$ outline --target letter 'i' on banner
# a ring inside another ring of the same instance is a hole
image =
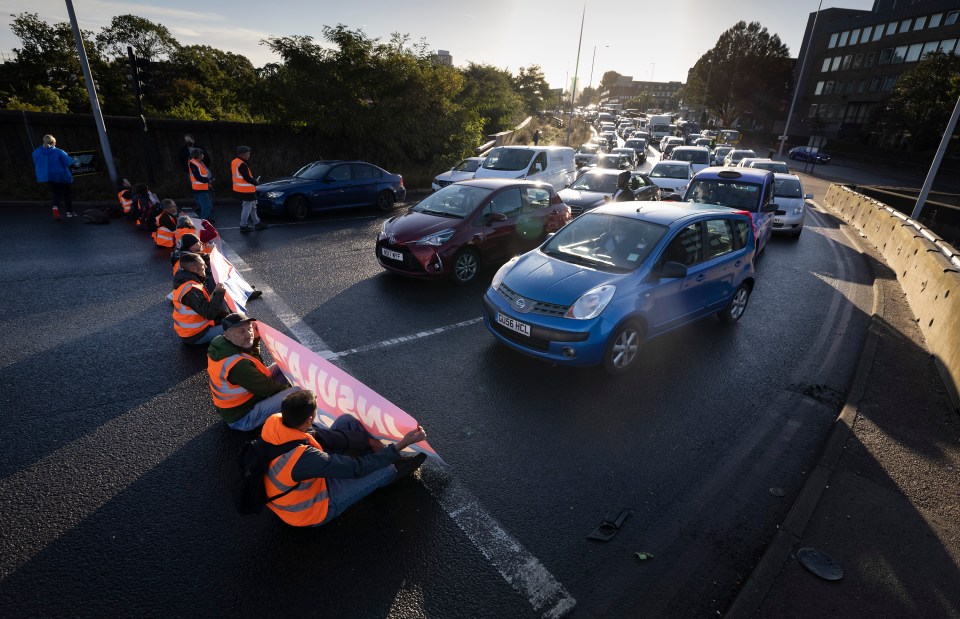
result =
[[[380,440],[397,442],[408,432],[416,428],[419,424],[415,419],[369,387],[314,352],[276,330],[258,321],[257,328],[262,341],[267,347],[274,360],[293,384],[312,391],[316,394],[318,402],[318,417],[328,428],[341,414],[350,414],[359,420],[372,436]],[[444,462],[427,442],[423,441],[408,447],[414,451],[423,452]]]
[[[245,312],[245,305],[253,289],[222,254],[215,245],[210,254],[210,263],[215,282],[224,284],[227,292],[225,299],[230,309],[234,312]]]

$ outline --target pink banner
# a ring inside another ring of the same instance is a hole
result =
[[[224,299],[232,312],[246,312],[245,305],[253,289],[237,271],[234,267],[220,252],[215,245],[210,253],[210,264],[215,282],[224,284],[227,293]]]
[[[312,391],[316,394],[318,402],[318,416],[328,428],[336,418],[344,414],[353,415],[377,439],[397,442],[408,432],[416,428],[418,424],[414,418],[362,383],[319,355],[276,330],[258,321],[257,328],[262,341],[266,345],[274,360],[293,384]],[[421,451],[442,461],[430,445],[424,441],[408,447],[415,451]]]

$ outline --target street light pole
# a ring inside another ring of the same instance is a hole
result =
[[[797,81],[787,119],[780,140],[780,144],[778,152],[778,157],[782,157],[785,142],[788,137],[788,130],[800,88],[801,82],[803,80],[807,63],[813,51],[812,46],[817,21],[823,0],[820,0],[811,29],[810,35],[807,42],[807,48]]]
[[[920,215],[924,206],[941,163],[947,147],[951,139],[960,116],[960,97],[958,100],[951,117],[944,132],[941,142],[936,153],[911,216],[912,219],[919,221]]]
[[[712,58],[707,60],[709,66],[708,73],[708,77],[704,94],[702,101],[701,121],[705,126],[707,123],[706,113],[707,107],[707,101],[709,93],[709,87],[712,75]]]
[[[582,14],[580,34],[578,45],[577,57],[575,67],[575,72],[571,94],[566,137],[566,146],[570,145],[571,128],[572,124],[574,98],[576,93],[576,89],[579,65],[580,54],[582,45],[582,39],[585,16],[586,3],[584,1],[584,5]]]

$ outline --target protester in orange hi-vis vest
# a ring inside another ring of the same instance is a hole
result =
[[[204,245],[195,234],[187,233],[178,237],[175,245],[174,250],[171,254],[171,262],[173,266],[173,273],[174,277],[180,269],[180,258],[184,255],[190,253],[200,255],[206,265],[207,279],[206,286],[209,290],[214,285],[209,283],[210,275],[209,254],[204,251]]]
[[[206,265],[198,254],[185,253],[180,256],[180,268],[174,276],[173,285],[173,318],[174,328],[183,343],[197,345],[208,343],[223,332],[223,326],[218,322],[227,313],[224,301],[226,290],[222,283],[214,286],[212,294],[208,293],[205,287]]]
[[[119,183],[119,190],[117,194],[122,214],[129,215],[133,202],[133,195],[131,183],[128,179],[122,179]]]
[[[175,232],[177,224],[177,204],[171,199],[166,199],[162,201],[162,212],[155,217],[156,230],[151,234],[157,246],[173,249],[175,242]]]
[[[175,232],[175,241],[178,245],[182,237],[186,234],[192,234],[196,236],[200,236],[195,225],[190,217],[186,215],[180,215],[177,220],[177,224]]]
[[[268,225],[261,222],[256,211],[256,190],[257,180],[253,178],[248,164],[252,149],[248,146],[238,146],[237,151],[237,156],[231,163],[232,185],[234,194],[241,202],[240,233],[248,233],[251,229],[251,222],[256,230],[267,229]]]
[[[280,411],[280,405],[284,397],[300,389],[290,385],[277,365],[265,366],[260,353],[260,341],[254,320],[241,313],[232,313],[222,319],[223,335],[213,338],[208,349],[208,373],[210,389],[214,404],[222,419],[230,428],[243,431],[251,430],[261,426],[268,417]]]
[[[317,401],[313,391],[305,390],[288,395],[283,399],[280,412],[267,418],[261,433],[261,440],[278,446],[291,441],[307,441],[273,460],[264,478],[268,507],[286,523],[298,527],[319,526],[332,520],[353,504],[379,488],[410,475],[422,464],[426,457],[423,453],[409,457],[401,457],[399,453],[409,445],[425,440],[427,434],[420,426],[408,433],[398,443],[385,446],[369,434],[356,418],[347,414],[339,416],[328,430],[316,423]]]
[[[190,152],[192,157],[188,163],[188,171],[196,205],[198,208],[201,219],[205,219],[215,223],[215,220],[211,217],[213,206],[210,186],[214,179],[203,161],[204,157],[204,152],[199,149],[194,149]]]

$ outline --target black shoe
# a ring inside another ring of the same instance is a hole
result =
[[[253,290],[253,292],[249,295],[248,300],[254,300],[260,298],[262,295],[262,291],[258,290]]]
[[[256,230],[264,230],[268,228],[268,225],[264,223],[258,223],[254,226]]]
[[[426,453],[420,453],[411,457],[400,456],[394,463],[397,471],[392,483],[394,483],[404,478],[409,476],[421,466],[427,458]]]
[[[239,231],[242,233],[248,233],[253,229],[249,226],[240,226]]]

